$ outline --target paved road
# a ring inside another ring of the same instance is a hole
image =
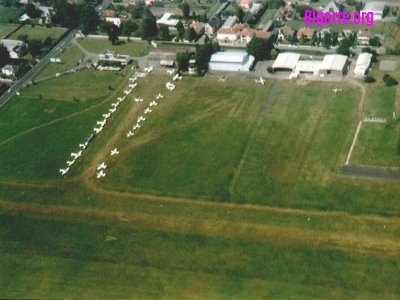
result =
[[[13,84],[9,91],[0,97],[0,108],[9,101],[11,100],[15,93],[35,76],[49,61],[53,57],[60,51],[73,39],[75,35],[78,31],[78,29],[74,29],[63,39],[47,54],[31,69],[19,80]],[[102,5],[99,5],[96,9],[99,13],[103,11],[113,0],[104,0]]]

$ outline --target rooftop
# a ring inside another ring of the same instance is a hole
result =
[[[342,71],[345,64],[346,64],[348,57],[344,55],[333,54],[331,55],[325,55],[320,67],[321,70],[329,70]]]
[[[373,12],[383,12],[383,11],[385,7],[385,3],[383,2],[369,2],[368,4],[367,2],[362,10],[362,11]]]
[[[285,53],[280,53],[274,62],[273,66],[274,70],[275,68],[284,69],[291,69],[293,70],[298,62],[301,56],[301,55],[297,53],[283,52]]]

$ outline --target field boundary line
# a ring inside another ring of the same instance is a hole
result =
[[[357,128],[353,141],[353,142],[351,146],[346,160],[345,165],[348,165],[349,163],[350,158],[354,147],[356,143],[359,132],[360,132],[361,126],[363,122],[361,121],[360,121]]]

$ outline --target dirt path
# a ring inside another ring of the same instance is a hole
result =
[[[361,100],[360,101],[358,110],[359,116],[361,119],[365,103],[366,91],[366,89],[364,85],[360,83],[356,80],[352,78],[349,78],[348,81],[349,83],[359,87],[361,88],[362,92]]]

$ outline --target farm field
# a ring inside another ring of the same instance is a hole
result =
[[[195,298],[320,298],[322,294],[329,298],[393,298],[399,294],[400,223],[396,196],[400,188],[391,183],[345,179],[336,176],[338,166],[344,161],[356,129],[360,90],[343,84],[344,93],[337,97],[332,93],[333,82],[320,85],[283,81],[278,84],[275,96],[266,104],[267,97],[276,82],[268,79],[264,87],[251,78],[231,76],[222,84],[216,76],[184,77],[174,92],[166,92],[164,84],[170,77],[153,75],[139,79],[139,85],[110,119],[104,131],[95,138],[65,179],[57,172],[92,129],[93,125],[126,88],[129,73],[115,81],[115,90],[100,89],[85,101],[77,102],[35,98],[39,84],[29,87],[0,111],[0,130],[11,121],[18,128],[0,133],[0,236],[4,246],[0,250],[0,298]],[[92,69],[47,81],[55,88],[43,84],[42,90],[55,98],[68,92],[64,87],[83,80],[90,91],[96,86]],[[127,138],[125,134],[159,91],[164,95],[133,138]],[[95,179],[95,168],[102,160],[108,165],[106,178]],[[110,150],[116,147],[121,151],[118,156],[110,156]],[[137,95],[146,99],[142,104],[132,100]],[[14,120],[24,112],[21,124]],[[112,72],[99,76],[117,76]],[[4,143],[4,138],[16,137]]]
[[[146,42],[140,42],[134,41],[130,42],[126,42],[120,45],[112,45],[110,41],[106,40],[96,39],[79,39],[77,40],[87,51],[98,54],[102,53],[107,50],[115,51],[120,54],[123,54],[133,56],[144,56],[148,54],[153,47]]]
[[[12,30],[16,29],[18,25],[14,24],[0,24],[0,37],[3,37],[10,33]]]
[[[22,35],[26,35],[31,39],[37,39],[42,41],[42,42],[48,37],[52,38],[54,40],[58,39],[61,35],[67,31],[67,29],[65,28],[50,28],[38,26],[33,27],[25,25],[15,32],[8,38],[13,39],[18,39],[18,37]]]
[[[84,54],[74,45],[71,44],[63,53],[57,56],[57,57],[61,59],[62,63],[50,63],[37,75],[36,80],[39,80],[50,76],[54,76],[55,74],[64,72],[69,70],[75,67],[79,61],[79,60],[84,58]]]

